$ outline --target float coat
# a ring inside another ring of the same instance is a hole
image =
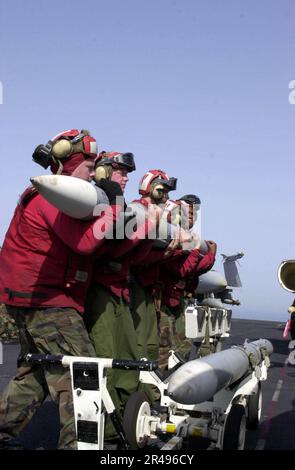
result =
[[[84,309],[84,302],[87,289],[91,280],[92,265],[94,260],[92,255],[104,242],[104,238],[100,235],[111,229],[121,208],[116,206],[109,206],[104,216],[87,221],[83,221],[72,218],[60,212],[43,198],[34,188],[29,187],[21,197],[6,235],[0,256],[0,302],[10,305],[24,307],[71,307],[82,313]]]
[[[263,357],[260,348],[264,348],[268,354],[272,354],[273,348],[271,344],[268,340],[261,339],[250,343],[245,342],[244,346],[234,346],[227,350],[212,354],[202,358],[187,362],[174,372],[169,379],[168,390],[168,395],[175,401],[182,404],[198,404],[209,400],[220,390],[235,382],[248,372],[250,367],[249,360],[249,354],[251,354],[251,359],[255,365],[261,364]]]

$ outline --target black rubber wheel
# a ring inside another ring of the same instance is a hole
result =
[[[248,399],[247,409],[248,413],[247,418],[247,428],[253,430],[257,429],[258,425],[259,425],[261,413],[262,403],[262,391],[261,382],[259,382],[257,386],[257,393],[254,395],[250,395]]]
[[[150,415],[150,405],[147,397],[144,392],[137,391],[130,396],[126,404],[124,411],[122,424],[126,435],[127,440],[130,446],[133,450],[144,447],[146,445],[148,437],[146,436],[142,436],[141,429],[141,421],[146,415]]]
[[[245,409],[243,405],[237,404],[233,404],[230,411],[227,416],[226,419],[223,432],[223,437],[222,450],[242,450],[244,449],[246,429],[246,418]]]

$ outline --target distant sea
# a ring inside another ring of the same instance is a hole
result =
[[[233,318],[247,319],[252,320],[265,320],[282,322],[286,322],[290,317],[290,316],[287,311],[275,313],[276,312],[267,312],[263,311],[257,312],[251,312],[244,310],[238,308],[240,307],[234,307],[232,310],[233,314]]]

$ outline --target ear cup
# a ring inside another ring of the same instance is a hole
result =
[[[70,141],[66,139],[62,139],[53,144],[52,153],[56,159],[62,159],[70,155],[70,154],[72,150],[72,145]]]
[[[95,181],[97,182],[101,179],[110,179],[112,174],[112,168],[113,167],[105,165],[107,166],[98,166],[95,170]]]
[[[158,202],[162,201],[164,198],[164,194],[162,192],[158,192],[158,189],[163,189],[163,185],[159,184],[155,184],[154,186],[153,184],[151,190],[150,195],[152,198],[153,199]]]

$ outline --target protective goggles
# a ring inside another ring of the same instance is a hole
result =
[[[119,154],[113,157],[115,163],[125,166],[129,171],[135,171],[136,169],[133,153],[128,153]]]
[[[189,194],[184,196],[180,198],[179,197],[179,201],[183,201],[187,203],[188,204],[192,205],[192,204],[200,206],[201,202],[199,197],[193,194]]]
[[[153,184],[160,184],[164,186],[167,190],[168,192],[171,191],[176,190],[177,184],[177,178],[172,177],[168,180],[160,178],[156,178],[153,182]]]
[[[136,169],[134,158],[134,154],[129,152],[127,153],[118,154],[110,158],[104,158],[104,156],[101,160],[97,160],[96,167],[100,165],[110,165],[114,163],[122,166],[126,167],[129,172],[135,171]]]

